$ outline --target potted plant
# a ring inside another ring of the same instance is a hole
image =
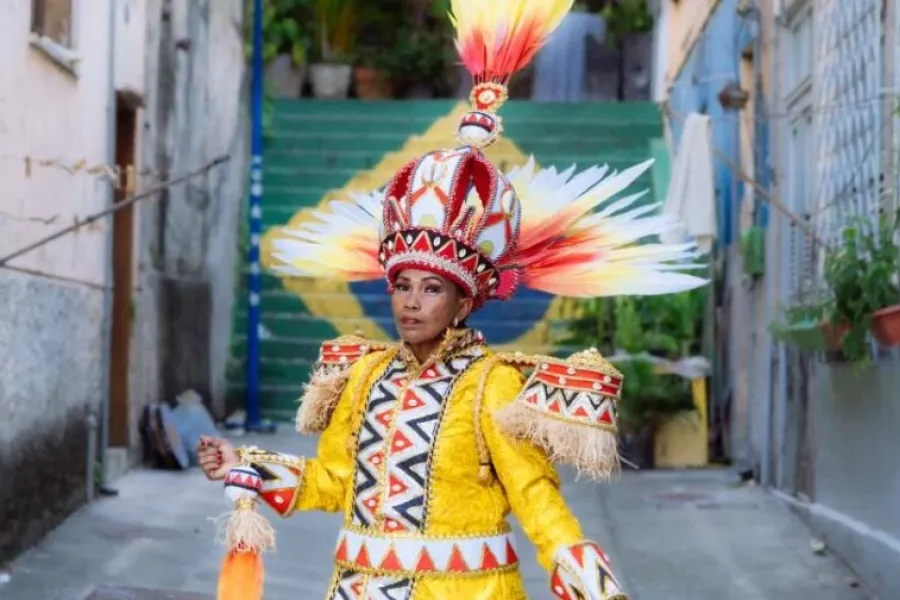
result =
[[[848,328],[841,345],[845,357],[860,366],[869,361],[867,335],[870,330],[876,331],[885,344],[896,344],[897,314],[900,310],[894,307],[900,303],[900,291],[897,284],[897,275],[900,268],[900,258],[895,240],[898,223],[897,216],[881,214],[876,227],[864,219],[858,219],[842,230],[842,247],[828,249],[825,258],[825,280],[834,298],[834,303],[830,310],[829,321],[836,326],[843,324]],[[877,321],[872,319],[878,313]]]
[[[396,70],[396,51],[400,31],[410,15],[407,4],[408,0],[381,0],[377,2],[360,3],[358,7],[356,36],[358,52],[357,62],[353,71],[354,92],[358,98],[366,100],[389,98],[393,96],[395,87],[393,75]]]
[[[873,274],[869,286],[882,285],[882,293],[878,303],[883,305],[872,314],[871,331],[882,346],[900,345],[900,292],[898,288],[897,277],[900,270],[900,248],[897,243],[897,233],[900,226],[900,210],[891,219],[884,214],[879,220],[877,236],[873,235],[864,236],[863,240],[870,257],[869,270]]]
[[[396,88],[403,90],[404,96],[410,98],[429,98],[437,96],[450,95],[455,89],[458,83],[457,59],[453,43],[454,32],[446,15],[450,9],[450,0],[404,0],[404,13],[406,17],[397,30],[397,34],[388,50],[390,67]]]
[[[267,93],[274,98],[296,98],[300,96],[306,77],[307,55],[311,40],[311,33],[306,25],[309,21],[311,4],[311,0],[267,0],[263,6],[263,56]],[[248,35],[245,49],[248,59],[252,57],[252,35]],[[252,4],[248,4],[247,26],[251,28],[253,21]]]
[[[375,48],[368,48],[360,52],[359,61],[353,72],[354,90],[357,97],[364,100],[386,99],[393,96],[393,81],[391,77],[392,68],[391,55],[387,52],[380,52]]]
[[[316,48],[318,61],[310,65],[310,76],[314,97],[322,99],[337,99],[346,98],[349,92],[352,75],[352,55],[355,38],[356,12],[356,0],[315,0]]]
[[[811,293],[805,293],[784,309],[781,318],[771,324],[770,329],[775,339],[788,343],[805,352],[811,352],[840,349],[842,340],[848,329],[847,324],[842,322],[838,327],[830,323],[829,308],[831,304],[824,290],[816,290]]]

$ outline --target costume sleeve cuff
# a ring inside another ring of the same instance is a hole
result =
[[[305,462],[303,458],[287,454],[267,452],[254,447],[244,447],[237,449],[240,464],[229,472],[225,480],[225,487],[242,488],[256,494],[256,498],[261,500],[282,517],[290,515],[294,510],[303,480]]]
[[[554,556],[554,566],[551,576],[551,589],[555,597],[561,600],[629,600],[612,572],[608,557],[595,542],[582,542],[572,546],[561,548]]]

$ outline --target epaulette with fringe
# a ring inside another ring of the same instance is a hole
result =
[[[393,349],[394,345],[388,342],[379,342],[352,335],[340,337],[323,343],[320,349],[319,357],[313,368],[309,382],[305,385],[296,416],[296,428],[300,433],[309,434],[321,433],[327,426],[348,379],[351,366],[366,355],[375,352]]]
[[[533,369],[517,398],[494,415],[501,430],[515,439],[530,441],[545,451],[552,460],[572,465],[579,471],[598,481],[609,480],[619,469],[617,404],[621,394],[623,375],[594,348],[574,354],[565,359],[537,355],[503,354],[497,356],[499,361],[523,369]]]

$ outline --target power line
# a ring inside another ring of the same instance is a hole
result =
[[[204,173],[229,160],[231,155],[224,155],[214,159],[202,167],[161,184],[121,202],[116,203],[111,207],[100,212],[88,216],[83,219],[76,219],[73,224],[9,254],[0,259],[0,267],[4,266],[10,261],[94,222],[130,206],[141,200],[145,199],[173,186],[184,182]]]

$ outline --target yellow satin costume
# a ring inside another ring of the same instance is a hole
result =
[[[505,518],[512,511],[538,552],[539,563],[554,574],[561,554],[584,543],[580,526],[560,494],[558,476],[545,451],[526,439],[518,440],[501,430],[498,419],[522,395],[525,379],[518,368],[502,361],[485,347],[478,333],[465,330],[447,339],[435,358],[421,366],[404,347],[389,347],[359,340],[331,342],[323,348],[323,354],[331,353],[330,367],[321,367],[297,419],[300,430],[321,429],[323,413],[329,414],[314,459],[269,454],[254,448],[240,450],[243,461],[265,474],[262,499],[283,516],[313,510],[344,512],[344,525],[335,547],[336,569],[326,599],[397,599],[520,600],[526,598],[513,538]],[[604,598],[622,598],[598,548],[598,556],[585,571],[605,578]]]

